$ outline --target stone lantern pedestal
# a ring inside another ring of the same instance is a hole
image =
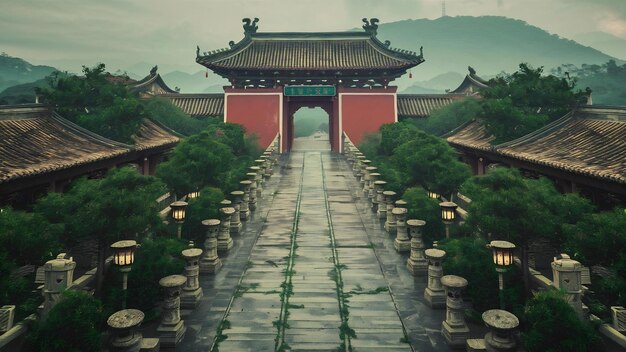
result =
[[[250,216],[249,204],[250,200],[250,192],[251,184],[252,182],[248,180],[242,180],[244,181],[240,181],[240,185],[242,186],[244,194],[243,195],[242,201],[240,207],[240,220],[243,221],[247,221]]]
[[[443,271],[441,263],[447,253],[441,249],[432,248],[425,250],[425,255],[428,260],[428,282],[427,287],[424,292],[424,297],[430,308],[443,308],[446,304],[446,295],[444,287],[441,283],[441,279],[443,275]]]
[[[382,204],[383,209],[385,206],[383,202],[382,195],[383,190],[387,183],[387,182],[382,180],[378,180],[374,182],[374,187],[373,192],[374,194],[372,200],[372,206],[371,208],[373,213],[374,213],[378,215],[376,216],[380,218],[380,214],[377,212]]]
[[[559,258],[554,260],[551,264],[553,275],[553,286],[564,291],[567,297],[567,301],[581,318],[583,317],[582,300],[582,266],[580,262],[572,259],[566,254],[561,254]]]
[[[187,280],[182,290],[181,297],[181,307],[185,309],[195,309],[199,300],[203,297],[203,291],[199,284],[199,259],[204,251],[198,248],[188,248],[190,249],[183,250],[181,254],[186,262],[186,265],[184,271],[184,275]]]
[[[411,247],[409,238],[407,234],[406,222],[407,212],[407,208],[393,208],[392,212],[396,220],[396,238],[394,242],[394,247],[398,253],[409,252]]]
[[[251,172],[255,172],[257,175],[256,174],[257,192],[257,198],[261,197],[263,189],[264,180],[263,175],[264,177],[264,162],[262,159],[258,159],[254,161],[256,165],[250,168]]]
[[[362,161],[365,160],[366,160],[366,158],[363,154],[359,152],[360,153],[355,154],[355,161],[353,165],[353,176],[359,178],[358,174],[359,175],[360,174],[362,166]]]
[[[410,256],[407,260],[407,267],[413,276],[425,275],[428,270],[428,262],[424,255],[424,245],[422,235],[422,231],[426,223],[425,221],[412,219],[406,222],[409,234],[411,238],[410,247]]]
[[[60,301],[62,292],[70,286],[73,282],[73,275],[76,264],[73,260],[63,258],[64,255],[60,255],[55,259],[49,260],[44,265],[44,287],[42,292],[44,297],[44,302],[42,316],[47,316],[48,312]]]
[[[491,330],[485,335],[485,347],[488,352],[513,352],[517,350],[517,346],[515,338],[515,331],[519,325],[519,321],[517,317],[508,311],[496,309],[486,311],[482,314],[482,318],[485,323]]]
[[[462,292],[467,285],[467,280],[461,277],[454,275],[446,275],[441,278],[441,283],[445,289],[447,298],[446,303],[446,319],[442,323],[442,333],[449,346],[455,348],[461,348],[466,345],[466,341],[469,337],[469,329],[465,321],[464,312],[464,307],[462,299]]]
[[[360,180],[360,184],[363,194],[364,198],[368,196],[369,174],[368,168],[370,167],[371,161],[366,159],[361,162],[362,166],[360,172],[361,176]],[[371,170],[375,170],[377,169],[373,169]]]
[[[261,155],[263,156],[260,156],[260,160],[263,160],[263,177],[265,183],[270,177],[270,163],[269,156],[265,155]]]
[[[231,217],[230,222],[230,232],[233,234],[239,234],[242,228],[241,218],[240,211],[242,205],[244,193],[243,191],[233,191],[229,194],[231,194],[233,206],[232,207],[236,210]]]
[[[253,172],[250,172],[246,174],[246,175],[251,183],[250,182],[249,199],[249,207],[250,211],[255,211],[257,206],[257,180],[256,182],[257,173]]]
[[[202,275],[216,273],[222,265],[222,263],[218,255],[217,249],[218,245],[217,237],[219,232],[220,224],[220,220],[214,219],[202,220],[202,224],[206,229],[206,236],[204,244],[204,255],[201,257],[199,265],[200,274]]]
[[[187,279],[181,275],[171,275],[161,279],[159,282],[164,294],[164,298],[161,322],[157,329],[161,342],[164,347],[175,347],[183,338],[186,331],[186,326],[180,316],[180,293],[182,286],[186,283]]]
[[[144,313],[139,310],[133,309],[124,309],[113,314],[108,318],[107,323],[110,332],[109,351],[114,352],[121,352],[158,351],[160,346],[159,339],[151,338],[144,339],[142,335],[138,330],[144,318]]]
[[[235,209],[231,207],[223,208],[219,209],[220,215],[220,226],[217,238],[217,249],[221,252],[225,252],[229,250],[233,245],[233,241],[230,235],[230,229],[231,227],[230,222],[231,216],[235,213]]]
[[[376,194],[375,189],[375,182],[380,178],[381,174],[375,171],[378,169],[376,167],[368,167],[368,169],[372,169],[373,168],[373,170],[368,170],[369,172],[369,181],[367,184],[367,190],[365,191],[365,195],[368,199],[371,205],[374,199]]]
[[[383,194],[385,198],[386,210],[386,218],[384,226],[385,230],[390,234],[395,234],[396,226],[395,217],[392,212],[394,205],[394,197],[396,196],[396,192],[390,191],[384,191]]]

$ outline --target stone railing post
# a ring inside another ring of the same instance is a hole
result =
[[[220,215],[220,227],[217,239],[218,249],[219,252],[227,252],[233,245],[233,241],[230,235],[230,230],[231,226],[230,223],[230,219],[235,212],[235,209],[231,207],[223,208],[219,209]]]
[[[441,308],[445,307],[446,301],[446,294],[442,284],[441,283],[441,279],[443,275],[443,269],[441,264],[446,254],[446,252],[442,250],[434,248],[425,250],[425,255],[428,260],[428,280],[427,287],[424,292],[424,297],[428,305],[432,308]]]
[[[187,279],[181,275],[171,275],[162,278],[159,282],[164,294],[164,298],[162,310],[162,319],[157,329],[161,343],[165,347],[175,347],[183,338],[186,331],[186,326],[180,316],[180,293],[182,286],[186,283]]]
[[[377,171],[377,167],[369,166],[366,168],[368,179],[366,182],[365,186],[364,195],[371,204],[373,193],[374,182],[377,180],[380,175]]]
[[[383,190],[387,183],[387,182],[382,180],[378,180],[374,182],[373,196],[372,199],[372,206],[371,208],[374,213],[377,214],[377,217],[380,218],[378,211],[381,205],[382,205],[383,209],[385,206],[383,202],[382,204],[382,194]]]
[[[182,251],[182,255],[186,263],[184,274],[187,280],[182,290],[181,297],[181,307],[187,309],[194,309],[203,295],[203,291],[199,284],[199,259],[203,252],[200,248],[190,248]]]
[[[250,216],[249,204],[250,200],[250,191],[251,181],[245,180],[241,181],[240,182],[241,187],[242,186],[244,194],[243,195],[242,202],[240,208],[240,220],[243,221],[247,221]]]
[[[369,173],[367,169],[372,161],[366,159],[361,161],[360,175],[361,175],[359,180],[361,189],[365,197],[367,197],[368,193],[367,194],[368,188],[367,190],[369,179]]]
[[[455,348],[461,348],[466,345],[466,341],[469,337],[469,329],[465,321],[464,306],[462,298],[462,292],[468,283],[466,279],[455,275],[446,275],[441,278],[441,282],[445,289],[447,298],[446,301],[446,319],[442,323],[442,333],[449,346]]]
[[[394,199],[396,195],[396,192],[390,191],[384,191],[383,194],[385,198],[386,210],[386,219],[384,227],[386,231],[390,234],[395,234],[396,226],[395,217],[392,211],[394,207]]]
[[[411,249],[410,257],[407,260],[407,267],[413,276],[423,275],[427,273],[428,269],[428,262],[424,255],[424,249],[423,234],[422,232],[426,222],[422,220],[411,219],[406,222],[411,241],[410,245]]]
[[[263,156],[260,156],[260,160],[263,160],[263,177],[265,183],[270,177],[270,163],[269,156],[265,155],[261,155]]]
[[[498,309],[486,310],[482,315],[482,318],[485,323],[491,330],[484,337],[486,350],[489,352],[510,352],[517,351],[517,346],[515,338],[515,331],[519,325],[519,321],[517,317],[508,311]]]
[[[410,251],[410,241],[407,234],[406,224],[407,210],[406,208],[394,208],[392,211],[396,219],[396,238],[394,242],[394,247],[398,253],[401,253]]]
[[[202,275],[216,273],[222,265],[222,263],[218,255],[217,249],[218,247],[218,242],[217,238],[221,222],[217,219],[208,219],[202,221],[202,225],[206,228],[206,238],[204,244],[204,252],[199,265],[200,274]]]
[[[265,173],[265,161],[262,159],[257,159],[253,162],[255,162],[255,166],[258,167],[257,178],[257,197],[259,197],[262,195],[263,187],[265,181],[264,177]]]
[[[230,222],[230,232],[233,234],[239,234],[242,228],[241,217],[240,212],[243,200],[244,192],[242,191],[233,191],[229,194],[231,194],[233,207],[235,211],[231,217]]]
[[[572,259],[566,254],[561,254],[560,259],[555,259],[551,264],[553,275],[553,286],[564,291],[567,297],[567,301],[581,318],[583,317],[582,302],[582,285],[581,281],[582,267],[581,263]]]
[[[366,157],[361,153],[359,152],[355,154],[355,160],[353,166],[353,176],[359,179],[360,178],[359,176],[361,169],[361,165],[363,160],[366,160]]]
[[[249,199],[249,207],[250,211],[255,211],[257,206],[257,180],[256,182],[257,173],[253,172],[250,172],[246,174],[246,175],[251,183],[250,182]]]
[[[107,324],[109,328],[110,334],[109,346],[111,351],[122,352],[137,352],[141,350],[141,348],[143,337],[141,333],[138,329],[144,318],[144,313],[136,309],[125,309],[113,313],[107,320]]]
[[[61,293],[73,284],[73,275],[76,264],[72,259],[64,259],[62,255],[60,255],[55,259],[49,260],[44,265],[44,272],[45,278],[43,291],[44,301],[44,305],[42,315],[45,317],[48,313],[61,299]]]

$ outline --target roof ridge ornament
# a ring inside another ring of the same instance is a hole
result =
[[[243,27],[245,36],[249,36],[248,35],[256,33],[258,29],[257,22],[258,24],[259,19],[255,17],[253,21],[250,20],[250,18],[243,18],[242,21],[244,23]]]
[[[379,20],[378,18],[372,18],[368,20],[366,17],[361,20],[365,23],[362,27],[365,31],[366,32],[373,36],[375,36],[377,33],[378,24]]]

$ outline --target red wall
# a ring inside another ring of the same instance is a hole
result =
[[[282,89],[269,89],[265,88],[247,89],[234,89],[225,87],[225,121],[231,123],[237,123],[244,126],[248,134],[255,134],[258,138],[259,145],[265,149],[273,140],[279,130],[279,121],[282,117],[281,112],[280,96],[277,94],[258,94],[261,93],[282,93]],[[244,93],[246,95],[238,95]]]
[[[366,134],[377,132],[381,125],[387,123],[392,123],[396,121],[396,105],[395,97],[396,87],[389,87],[386,89],[382,88],[378,89],[350,89],[348,88],[340,89],[342,129],[349,137],[353,143],[358,144]],[[350,93],[367,93],[367,95],[350,95]]]

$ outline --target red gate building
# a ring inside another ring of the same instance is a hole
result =
[[[369,20],[364,19],[363,31],[311,33],[258,33],[257,20],[244,19],[244,38],[237,43],[230,42],[230,48],[201,54],[198,47],[196,61],[229,81],[231,85],[224,87],[224,121],[243,125],[248,133],[257,135],[260,146],[267,147],[278,133],[281,137],[281,152],[290,151],[294,135],[294,113],[302,107],[320,107],[329,115],[329,137],[332,150],[341,152],[341,137],[344,132],[357,144],[365,134],[376,132],[382,124],[397,122],[397,87],[388,84],[425,60],[422,54],[391,48],[388,41],[383,43],[376,37],[378,19]]]

